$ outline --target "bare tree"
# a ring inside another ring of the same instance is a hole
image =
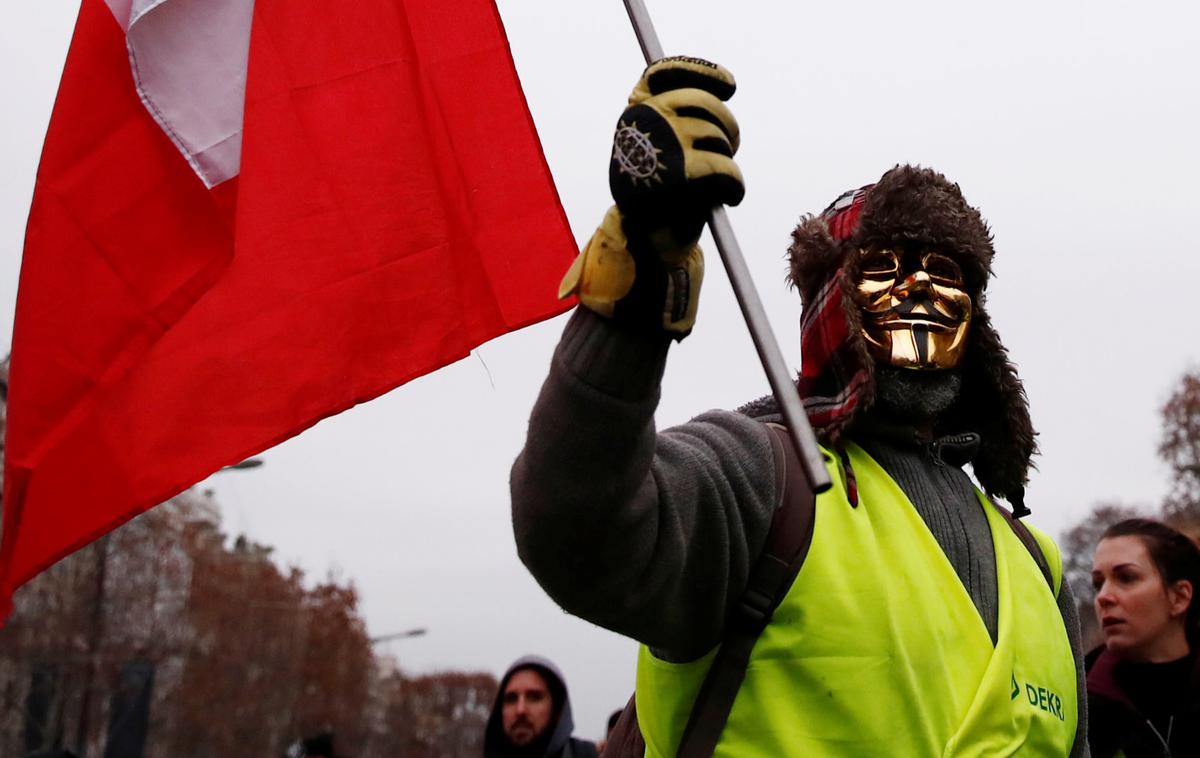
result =
[[[1162,409],[1163,435],[1157,452],[1170,468],[1169,490],[1163,505],[1163,516],[1186,528],[1200,524],[1200,369],[1194,369],[1184,375],[1175,391]]]
[[[381,703],[382,722],[377,728],[379,733],[373,736],[369,756],[410,756],[414,758],[449,758],[482,754],[484,731],[499,684],[494,676],[485,672],[442,672],[410,678],[397,670],[383,676],[375,692]]]
[[[1097,504],[1073,527],[1065,533],[1062,542],[1064,580],[1068,582],[1079,604],[1085,646],[1098,645],[1100,638],[1092,608],[1095,594],[1091,582],[1092,556],[1103,532],[1111,525],[1125,519],[1137,516],[1157,517],[1189,534],[1194,539],[1200,538],[1200,370],[1194,369],[1183,375],[1171,396],[1161,410],[1163,429],[1158,454],[1169,467],[1168,492],[1159,509],[1134,506],[1113,501],[1103,501]]]
[[[497,684],[491,674],[447,672],[411,678],[374,656],[353,585],[329,577],[309,588],[300,568],[281,569],[272,558],[273,548],[239,537],[228,546],[215,502],[207,495],[188,490],[42,572],[16,594],[13,613],[0,633],[0,756],[16,756],[68,746],[93,757],[112,747],[113,727],[141,696],[137,742],[144,755],[168,755],[178,758],[220,758],[243,755],[277,756],[298,737],[335,731],[340,754],[364,757],[480,755],[484,727]],[[3,442],[8,359],[0,363],[0,446]],[[142,672],[141,690],[128,698],[129,672]]]
[[[17,594],[14,613],[0,636],[0,755],[21,755],[35,750],[69,746],[98,756],[111,738],[115,704],[132,668],[147,672],[152,694],[140,742],[146,755],[211,758],[233,755],[278,755],[297,737],[325,730],[336,731],[341,751],[360,756],[369,728],[370,679],[375,663],[354,587],[329,578],[308,589],[301,569],[281,570],[271,558],[272,548],[239,537],[228,547],[214,503],[202,495],[187,493],[141,516],[33,579]]]

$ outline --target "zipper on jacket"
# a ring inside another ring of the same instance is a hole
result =
[[[1173,725],[1174,715],[1169,717],[1167,732],[1167,737],[1165,740],[1162,735],[1148,717],[1146,720],[1147,725],[1155,736],[1160,742],[1164,749],[1164,758],[1173,758],[1169,744],[1169,740],[1173,729]]]

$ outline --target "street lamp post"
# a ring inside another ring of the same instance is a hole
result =
[[[398,639],[410,638],[424,636],[429,631],[425,628],[415,628],[403,631],[391,633],[369,638],[369,643],[373,645]]]
[[[96,540],[94,548],[96,555],[96,565],[94,570],[95,582],[91,612],[91,628],[84,677],[79,720],[76,725],[76,744],[80,753],[84,758],[88,755],[90,724],[94,684],[100,665],[101,642],[105,633],[104,624],[105,586],[109,553],[109,534],[105,534]],[[219,470],[215,473],[258,468],[264,464],[260,458],[249,458]],[[425,630],[408,630],[414,632],[418,631],[423,634]]]

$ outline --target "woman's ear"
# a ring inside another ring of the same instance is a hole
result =
[[[1193,587],[1191,582],[1187,580],[1180,580],[1167,587],[1167,597],[1171,616],[1180,616],[1185,615],[1189,607],[1193,597]]]

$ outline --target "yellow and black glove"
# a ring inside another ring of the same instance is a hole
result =
[[[610,189],[616,203],[564,277],[559,294],[563,298],[575,293],[584,307],[632,327],[661,329],[680,339],[692,331],[703,274],[703,255],[696,243],[712,208],[718,204],[737,205],[745,194],[741,174],[732,158],[739,144],[737,121],[722,101],[732,96],[736,86],[732,75],[720,66],[696,58],[676,57],[657,61],[645,70],[617,124],[609,173]]]

